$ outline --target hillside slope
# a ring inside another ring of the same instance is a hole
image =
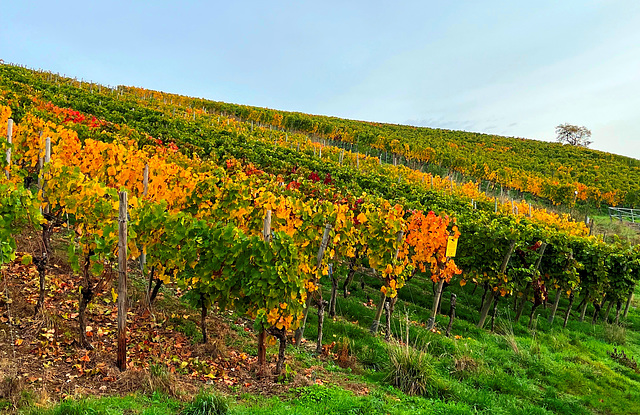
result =
[[[346,148],[347,144],[287,131],[213,111],[215,104],[148,90],[104,87],[14,67],[0,67],[0,135],[13,139],[0,141],[5,172],[0,178],[0,259],[4,286],[1,349],[8,356],[20,354],[20,364],[7,359],[12,372],[6,387],[13,400],[14,386],[26,381],[56,397],[108,390],[109,381],[124,385],[134,371],[145,373],[147,385],[173,390],[148,379],[173,373],[195,386],[210,382],[243,400],[241,393],[274,392],[274,381],[327,382],[353,388],[356,395],[324,387],[315,400],[300,401],[317,389],[289,390],[289,405],[301,405],[301,413],[313,413],[313,403],[330,406],[325,396],[342,396],[344,407],[330,409],[336,413],[448,413],[638,413],[638,377],[634,362],[639,352],[637,304],[631,295],[639,288],[640,248],[622,240],[608,243],[589,235],[585,225],[514,200],[488,197],[475,182],[462,183],[420,170],[422,161],[408,160],[414,169]],[[125,299],[115,278],[125,272],[118,259],[124,252],[132,274],[129,319],[136,332],[131,334],[125,373],[113,366],[116,302]],[[149,313],[149,301],[160,290],[166,299]],[[123,223],[128,224],[126,252],[118,242]],[[186,337],[203,347],[185,347]],[[449,242],[458,241],[457,252],[450,251]],[[612,348],[624,346],[625,356]]]

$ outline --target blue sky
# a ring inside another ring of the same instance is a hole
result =
[[[640,1],[595,0],[534,1],[406,1],[396,4],[386,1],[269,1],[108,1],[13,1],[4,2],[0,27],[0,59],[111,85],[125,84],[229,102],[357,119],[455,129],[554,141],[556,125],[564,123],[583,125],[592,130],[592,148],[640,158]]]

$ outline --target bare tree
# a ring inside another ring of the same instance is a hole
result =
[[[561,143],[576,146],[584,147],[588,147],[593,141],[590,141],[591,135],[591,131],[583,126],[579,126],[568,124],[563,124],[556,127],[557,141]]]

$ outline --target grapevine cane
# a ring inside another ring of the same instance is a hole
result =
[[[621,300],[617,300],[616,305],[616,311],[615,324],[618,325],[621,312],[621,304],[622,306]]]
[[[358,248],[356,248],[355,251],[354,257],[349,260],[349,269],[347,277],[343,285],[343,292],[344,298],[347,298],[349,292],[348,290],[352,282],[356,272],[355,265],[356,262],[358,258]]]
[[[449,337],[450,335],[454,319],[455,319],[455,314],[457,298],[456,294],[451,293],[450,314],[450,318],[448,326],[446,332],[446,336]]]
[[[531,288],[531,282],[529,282],[526,287],[524,293],[523,298],[516,312],[514,320],[517,324],[521,316],[524,309],[525,303],[526,305],[528,295]],[[546,241],[540,245],[540,253],[535,265],[536,272],[540,266],[542,258],[545,252],[547,245]]]
[[[434,296],[431,315],[427,322],[426,327],[430,331],[435,325],[435,320],[437,315],[440,310],[441,306],[442,296],[444,288],[444,284],[447,283],[443,277],[438,283]],[[444,267],[446,267],[451,257],[446,256]],[[447,256],[449,253],[447,248],[447,250]],[[455,256],[455,253],[450,254]]]
[[[295,336],[295,342],[296,346],[300,346],[306,324],[307,319],[310,306],[311,306],[312,297],[311,292],[307,291],[307,297],[303,313],[303,317],[302,324],[296,329]],[[324,253],[328,244],[330,230],[332,228],[330,224],[327,224],[324,231],[322,240],[321,245],[318,252],[317,259],[317,268],[319,268],[324,255]],[[317,291],[320,291],[319,287]]]
[[[491,295],[490,295],[483,305],[480,315],[480,319],[476,327],[482,328],[483,327],[489,311],[491,304],[496,297],[501,294],[497,290]],[[505,273],[508,263],[515,248],[516,240],[512,240],[509,248],[507,253],[503,259],[503,262],[501,266],[500,273],[503,274]]]
[[[377,333],[385,302],[386,298],[386,294],[382,292],[380,299],[376,312],[374,319],[370,328],[370,332],[375,335]],[[396,251],[394,255],[393,262],[395,262],[398,256],[402,239],[404,235],[404,231],[399,231],[397,235],[396,243],[397,247]]]

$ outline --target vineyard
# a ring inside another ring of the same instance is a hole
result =
[[[49,353],[62,343],[79,350],[84,361],[72,367],[75,379],[90,374],[115,383],[126,371],[147,370],[154,366],[152,344],[162,344],[160,324],[150,319],[162,310],[157,296],[178,298],[198,313],[199,339],[204,344],[219,342],[210,322],[231,314],[256,336],[250,353],[233,354],[248,368],[244,385],[290,378],[294,351],[304,349],[317,356],[327,356],[335,345],[335,322],[345,318],[366,333],[365,341],[408,345],[419,330],[452,342],[498,330],[505,312],[524,333],[535,338],[538,325],[552,331],[585,325],[603,330],[631,324],[633,294],[640,276],[640,248],[618,239],[610,243],[591,235],[585,224],[521,201],[486,194],[490,186],[510,187],[562,204],[636,204],[638,161],[582,149],[478,134],[366,123],[227,104],[130,87],[110,87],[4,64],[0,68],[0,130],[3,173],[0,182],[0,262],[3,272],[5,314],[0,326],[10,337],[11,350],[38,350],[49,366],[63,363]],[[14,270],[24,270],[35,290],[24,302],[38,321],[62,319],[75,325],[73,334],[49,328],[29,342],[16,335],[21,326],[11,314],[12,295],[7,283]],[[234,382],[216,360],[170,359],[166,355],[168,371],[188,373],[195,380],[223,385]],[[110,355],[119,372],[87,366],[97,352]],[[105,301],[112,306],[115,322],[100,328],[96,313]],[[61,288],[76,294],[61,307],[51,302]],[[134,280],[143,296],[134,303],[129,291]],[[410,395],[422,392],[392,380],[391,384]],[[462,183],[453,179],[453,170],[473,179]],[[623,184],[609,181],[626,175],[611,173],[615,169],[628,172]],[[142,340],[131,325],[150,331]],[[433,398],[451,399],[447,392],[434,392]],[[62,256],[69,272],[58,273]],[[118,345],[104,348],[103,337]],[[637,386],[637,374],[624,381]],[[267,352],[277,344],[274,360]],[[353,298],[363,311],[353,311]],[[582,403],[592,410],[599,403]]]
[[[240,119],[259,122],[278,128],[301,132],[329,140],[332,144],[373,155],[387,162],[400,163],[424,170],[455,172],[485,183],[487,189],[498,186],[528,193],[556,204],[573,205],[579,203],[585,206],[615,205],[637,206],[640,201],[640,190],[638,183],[640,165],[637,159],[596,151],[581,147],[516,138],[466,132],[355,121],[222,103],[213,103],[194,100],[193,105],[202,105],[214,111],[230,114]],[[128,92],[145,94],[144,90],[129,88]]]

